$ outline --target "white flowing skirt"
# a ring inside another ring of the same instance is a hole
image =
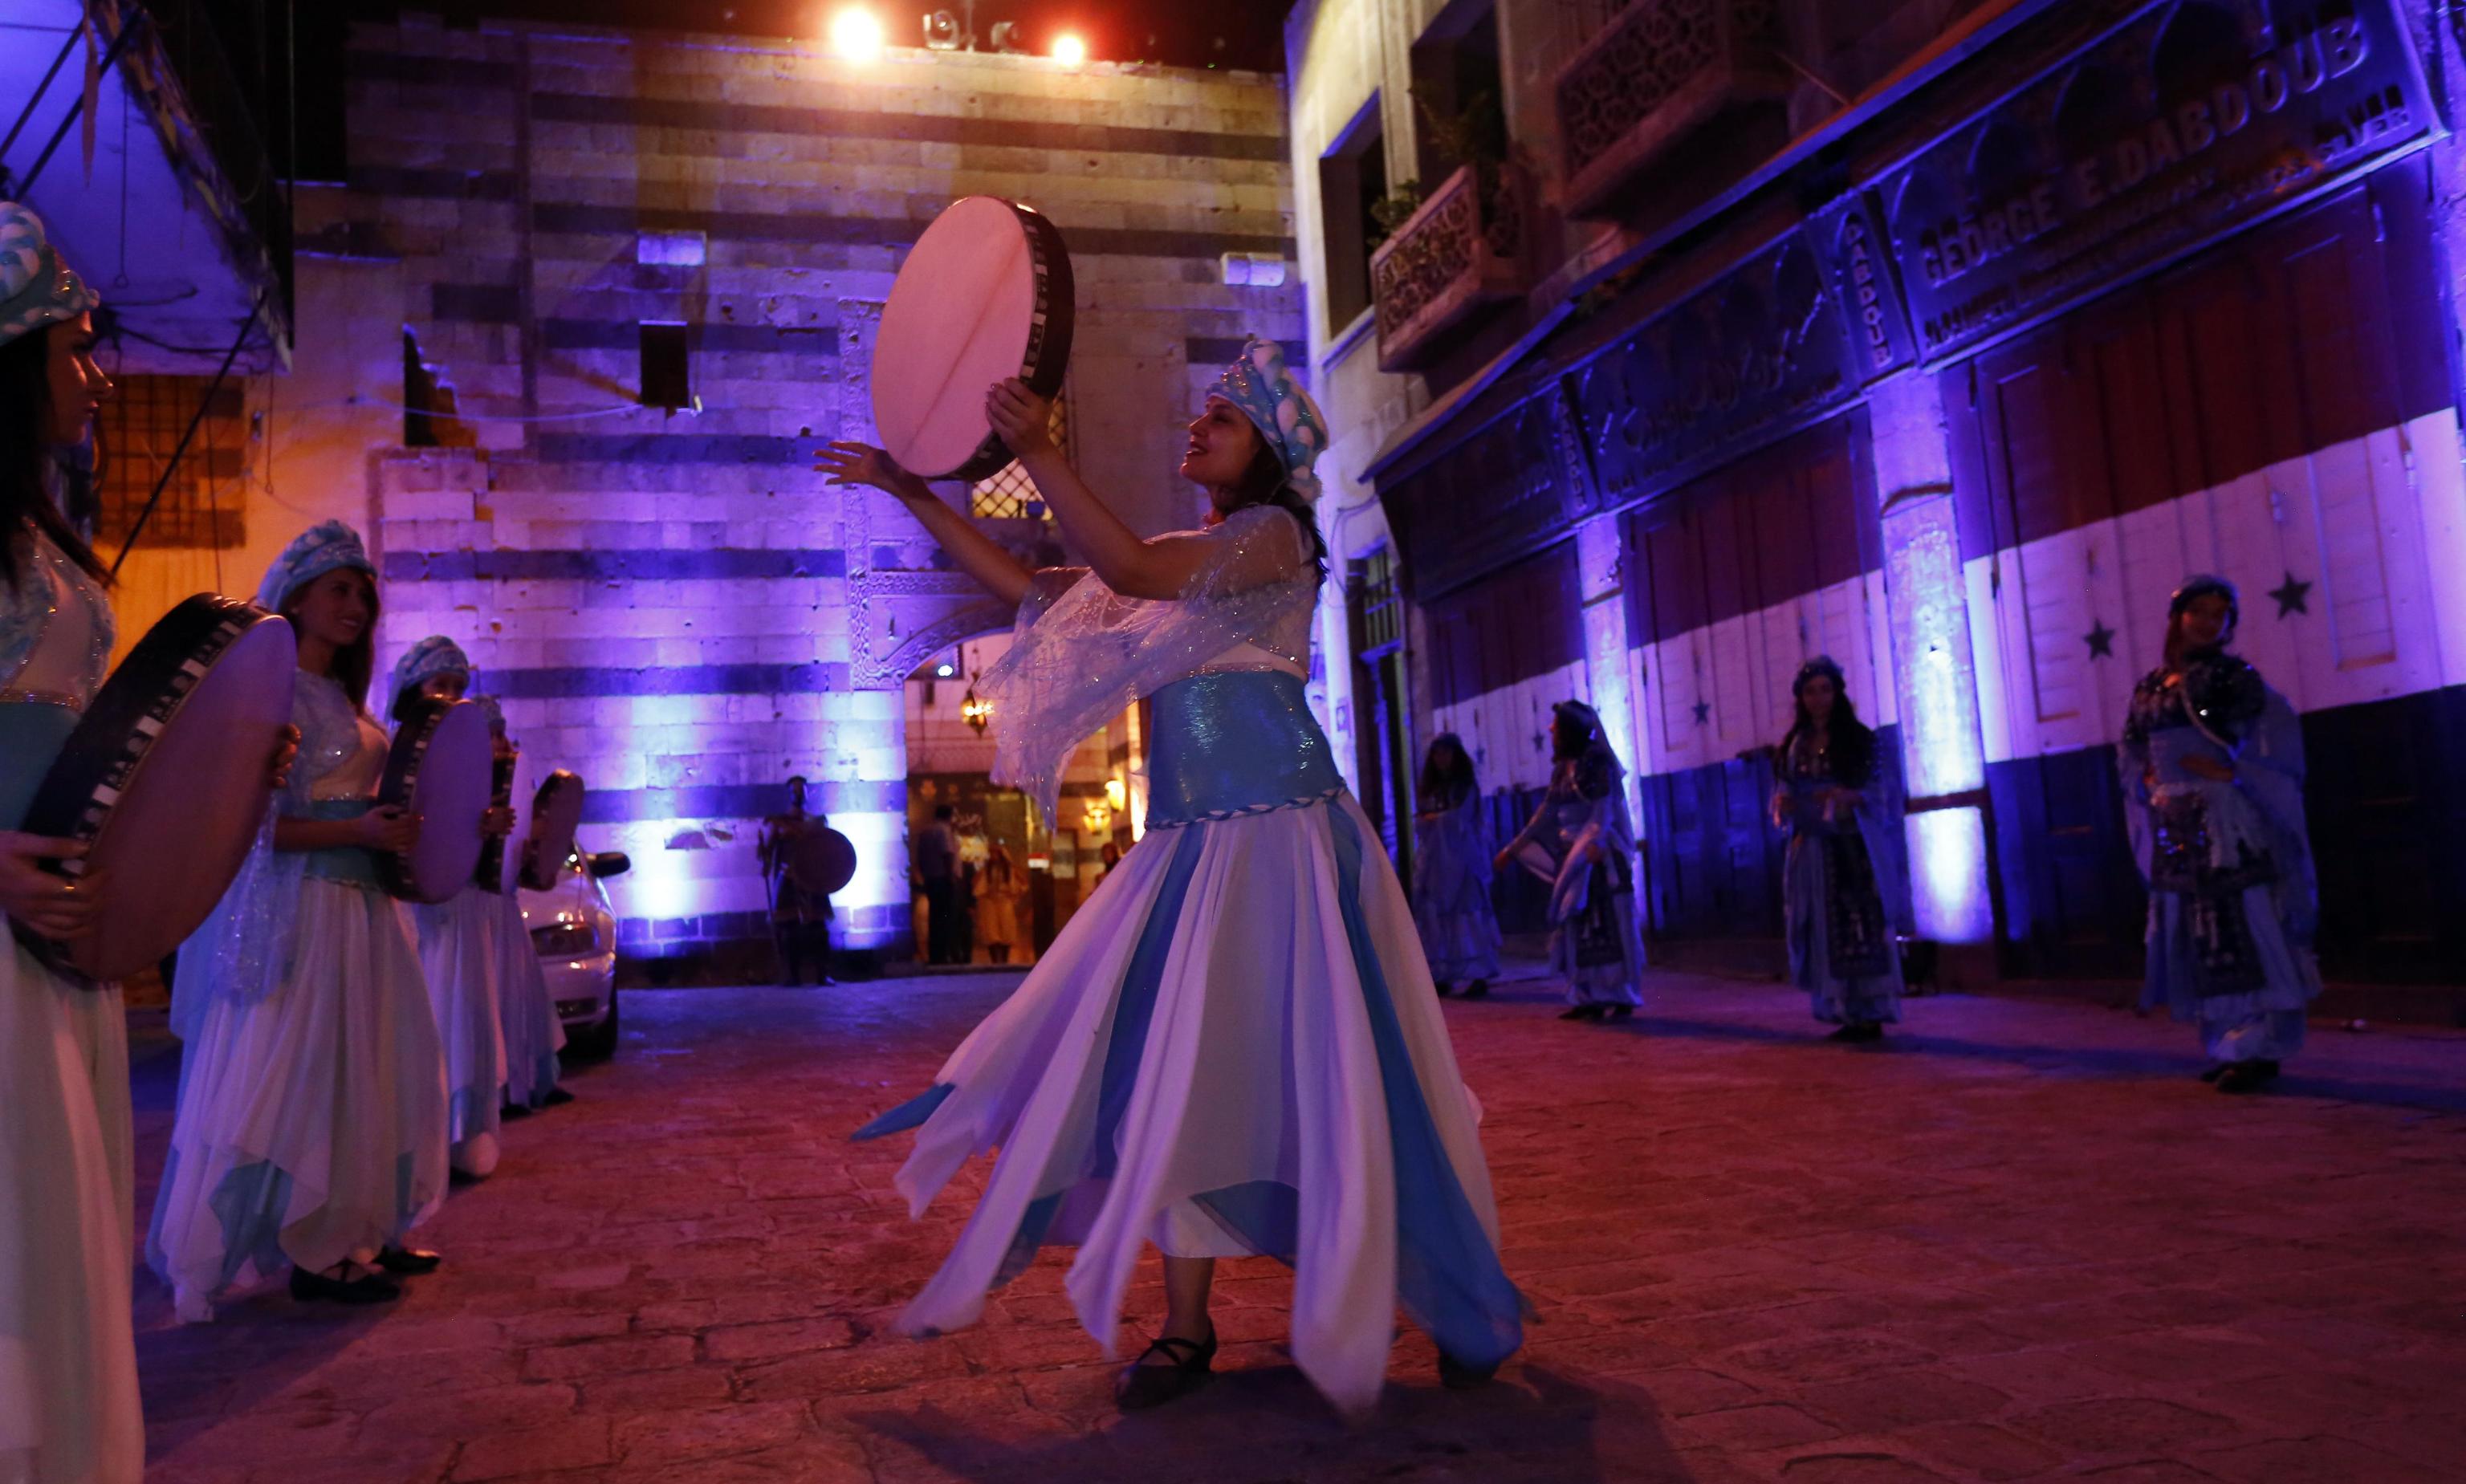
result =
[[[523,924],[518,892],[498,895],[499,928],[493,938],[496,955],[505,1071],[504,1102],[517,1107],[538,1108],[556,1087],[560,1076],[557,1055],[568,1043],[527,928]]]
[[[177,1118],[149,1238],[148,1260],[172,1288],[181,1318],[211,1319],[216,1299],[280,1274],[288,1265],[318,1271],[350,1257],[370,1258],[434,1211],[447,1185],[446,1064],[404,910],[383,893],[311,877],[303,880],[292,957],[280,985],[259,1003],[219,1000],[204,1008],[196,1034],[185,1049]]]
[[[81,989],[53,976],[0,929],[0,1484],[135,1484],[143,1473],[145,1446],[130,1314],[130,1268],[132,1255],[130,1104],[124,1014],[120,991]]]
[[[1406,900],[1360,808],[1344,794],[1330,801],[1152,832],[1113,871],[1017,991],[958,1047],[924,1098],[869,1125],[867,1135],[923,1123],[898,1185],[918,1214],[972,1155],[1000,1149],[981,1201],[948,1260],[901,1318],[908,1333],[949,1331],[978,1318],[987,1294],[1047,1243],[1078,1244],[1066,1283],[1082,1323],[1113,1355],[1124,1294],[1146,1242],[1178,1256],[1276,1255],[1295,1269],[1290,1351],[1307,1376],[1341,1407],[1367,1406],[1382,1388],[1399,1300],[1460,1360],[1492,1364],[1520,1343],[1519,1301],[1496,1265],[1497,1215],[1477,1134],[1479,1107],[1463,1085]]]
[[[502,932],[504,895],[473,884],[443,904],[414,904],[409,910],[416,931],[421,964],[446,1063],[451,1167],[464,1174],[482,1178],[493,1172],[501,1156],[500,1127],[505,1071],[505,1046],[499,1002],[499,936]]]

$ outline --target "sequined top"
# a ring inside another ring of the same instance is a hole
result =
[[[2196,726],[2217,741],[2231,745],[2247,734],[2261,716],[2268,700],[2268,688],[2256,668],[2239,657],[2216,649],[2187,660],[2179,684],[2169,685],[2164,666],[2153,670],[2136,686],[2122,732],[2126,748],[2143,750],[2152,734],[2173,728]]]
[[[288,802],[303,798],[312,801],[375,798],[382,780],[391,744],[384,731],[367,712],[351,703],[340,685],[330,678],[303,670],[297,676],[292,719],[303,734]]]
[[[82,711],[102,685],[117,635],[111,607],[99,584],[29,522],[16,533],[19,582],[0,586],[0,701],[51,703]]]

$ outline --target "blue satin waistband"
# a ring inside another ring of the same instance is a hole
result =
[[[1307,706],[1303,681],[1285,672],[1205,673],[1163,687],[1153,696],[1155,737],[1151,752],[1148,829],[1170,828],[1202,821],[1313,804],[1333,797],[1344,786],[1329,742]]]
[[[0,703],[0,829],[19,829],[40,785],[81,717],[65,707],[30,702]]]
[[[384,890],[374,853],[359,846],[342,846],[305,852],[303,874],[322,880],[375,890]],[[376,806],[372,798],[337,798],[311,801],[304,813],[288,817],[312,821],[341,821],[358,819]]]

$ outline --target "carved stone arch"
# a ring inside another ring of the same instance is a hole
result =
[[[885,667],[898,676],[900,685],[932,655],[976,636],[998,630],[1007,632],[1013,625],[1015,611],[998,600],[991,598],[916,630],[893,651]]]

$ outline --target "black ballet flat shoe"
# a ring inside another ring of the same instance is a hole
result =
[[[1626,1004],[1620,1004],[1610,1007],[1608,1012],[1610,1020],[1625,1021],[1631,1019],[1634,1012],[1634,1006]]]
[[[442,1265],[441,1254],[430,1250],[388,1248],[381,1250],[376,1259],[376,1266],[395,1275],[422,1275],[433,1273]]]
[[[510,1121],[529,1117],[532,1113],[533,1110],[526,1104],[506,1103],[501,1109],[501,1120]]]
[[[555,1107],[572,1103],[576,1096],[560,1086],[549,1090],[541,1099],[541,1107]]]
[[[1486,1384],[1493,1379],[1498,1369],[1498,1364],[1494,1362],[1486,1366],[1476,1366],[1462,1362],[1443,1351],[1439,1354],[1438,1372],[1443,1386],[1448,1390],[1469,1390]]]
[[[2258,1075],[2265,1080],[2274,1079],[2280,1075],[2281,1068],[2280,1062],[2275,1059],[2261,1059],[2252,1064],[2257,1070]]]
[[[1486,998],[1490,991],[1489,981],[1485,979],[1475,979],[1459,993],[1464,1000],[1477,1000]]]
[[[1573,1006],[1559,1014],[1558,1020],[1572,1022],[1589,1022],[1602,1020],[1607,1008],[1602,1004],[1587,1003]]]
[[[2241,1093],[2260,1090],[2272,1080],[2272,1073],[2263,1069],[2265,1064],[2255,1061],[2247,1061],[2232,1064],[2224,1068],[2214,1085],[2221,1093]]]
[[[1440,998],[1448,998],[1457,992],[1444,981],[1434,981],[1435,994]]]
[[[1212,1376],[1212,1362],[1219,1349],[1213,1325],[1204,1345],[1182,1338],[1167,1337],[1156,1339],[1118,1379],[1115,1391],[1117,1406],[1124,1411],[1147,1409],[1177,1399],[1201,1386]],[[1144,1362],[1150,1355],[1161,1355],[1167,1363],[1151,1365]]]
[[[2215,1084],[2229,1068],[2230,1063],[2213,1063],[2203,1069],[2199,1074],[2199,1080],[2206,1084]]]
[[[335,1278],[295,1268],[290,1272],[289,1289],[292,1297],[299,1301],[327,1300],[352,1305],[375,1304],[398,1299],[403,1294],[400,1285],[387,1278],[371,1273],[356,1278]]]

